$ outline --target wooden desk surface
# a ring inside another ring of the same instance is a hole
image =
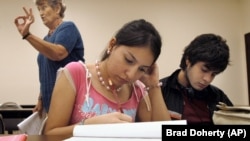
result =
[[[52,136],[42,135],[28,135],[28,137],[27,141],[61,141],[66,139],[70,137],[68,136],[54,136],[50,135]]]

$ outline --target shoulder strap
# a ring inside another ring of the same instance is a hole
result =
[[[91,79],[91,74],[86,66],[86,64],[85,64],[81,61],[79,61],[82,65],[84,68],[86,72],[85,75],[86,73],[85,81],[86,81],[85,85],[86,83],[86,86],[85,100],[87,103],[88,108],[89,106],[89,97],[90,93],[89,93],[91,85],[91,81],[90,77]]]

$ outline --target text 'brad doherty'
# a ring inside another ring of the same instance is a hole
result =
[[[214,130],[198,129],[186,129],[179,131],[181,130],[166,129],[166,136],[190,136],[209,137],[209,136],[214,137],[224,138],[224,137],[228,138],[233,137],[239,137],[246,138],[246,130],[244,129],[232,129],[222,130],[218,129]]]

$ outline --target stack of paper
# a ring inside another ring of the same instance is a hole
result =
[[[25,133],[31,135],[37,135],[41,134],[41,132],[45,123],[46,119],[46,114],[44,113],[43,112],[42,117],[40,117],[38,112],[34,112],[34,113],[25,119],[20,123],[17,125],[19,129],[22,133]]]
[[[73,132],[73,137],[66,139],[65,141],[79,141],[84,139],[88,139],[88,141],[97,141],[98,139],[107,140],[115,140],[120,141],[124,140],[137,141],[143,140],[144,141],[148,140],[153,141],[159,141],[161,140],[162,130],[162,125],[187,125],[186,120],[175,120],[173,121],[163,121],[145,122],[127,123],[107,124],[103,124],[83,125],[76,125]]]

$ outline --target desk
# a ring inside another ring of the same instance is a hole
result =
[[[13,130],[18,130],[17,124],[19,123],[25,118],[31,115],[33,113],[32,109],[33,110],[34,105],[20,105],[21,107],[21,109],[10,107],[0,108],[0,114],[2,115],[5,128],[5,130],[7,130],[9,134],[12,134],[13,132]]]
[[[57,135],[59,136],[55,135],[54,136],[52,135],[28,135],[28,137],[27,141],[61,141],[66,139],[70,137],[68,136],[63,136],[59,135],[61,136]]]
[[[20,109],[9,107],[11,108],[0,108],[0,113],[3,117],[4,118],[25,118],[32,114],[32,112],[34,105],[21,105],[22,108]]]
[[[3,119],[10,118],[25,118],[31,115],[32,113],[33,108],[26,108],[22,109],[0,109],[0,113],[3,117]]]

